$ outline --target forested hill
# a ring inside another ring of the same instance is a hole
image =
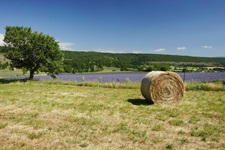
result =
[[[75,67],[79,73],[81,70],[86,71],[95,71],[102,68],[103,66],[112,67],[117,67],[122,69],[120,70],[125,70],[128,68],[134,68],[138,69],[142,65],[147,65],[152,63],[173,64],[187,65],[192,65],[204,67],[212,65],[214,66],[221,67],[225,67],[225,58],[217,57],[212,58],[210,57],[199,57],[185,56],[173,55],[151,54],[144,54],[122,53],[109,53],[91,52],[63,51],[65,55],[65,65],[70,66],[75,69]],[[84,70],[85,67],[88,70]]]
[[[124,53],[107,53],[95,52],[67,51],[63,51],[66,59],[70,59],[89,60],[87,59],[94,60],[99,60],[103,59],[104,61],[108,61],[108,59],[116,60],[119,61],[126,62],[133,65],[137,63],[138,65],[144,62],[150,61],[155,62],[200,62],[211,62],[224,63],[225,65],[225,58],[223,57],[199,57],[187,56],[173,55],[153,54],[144,54]]]
[[[146,71],[157,70],[169,70],[170,66],[173,66],[177,68],[183,68],[188,66],[201,67],[222,67],[225,71],[225,57],[199,57],[185,56],[173,55],[151,54],[144,54],[122,53],[109,53],[91,52],[63,51],[65,59],[64,60],[64,68],[65,72],[71,73],[82,72],[90,72],[101,71],[105,67],[115,67],[120,68],[121,71],[134,70]],[[0,47],[0,53],[4,53],[4,47]]]

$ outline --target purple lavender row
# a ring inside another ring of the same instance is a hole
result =
[[[57,79],[68,81],[74,81],[81,82],[82,80],[86,81],[90,81],[113,82],[126,82],[127,78],[128,79],[131,81],[140,82],[147,73],[145,72],[143,73],[116,73],[108,74],[104,73],[86,74],[65,74],[59,75],[58,74]],[[202,72],[200,73],[178,73],[182,79],[189,82],[194,81],[210,81],[221,80],[225,80],[225,72],[210,73],[206,73]],[[35,76],[35,78],[33,79],[40,80],[49,80],[52,78],[48,76]]]

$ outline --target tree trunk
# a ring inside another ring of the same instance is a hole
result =
[[[30,73],[29,80],[33,80],[34,76],[34,72],[36,72],[32,69],[30,69]]]

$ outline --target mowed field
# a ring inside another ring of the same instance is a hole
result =
[[[148,150],[155,149],[159,150],[172,149],[184,150],[191,149],[212,149],[221,150],[225,149],[225,94],[223,85],[211,84],[211,88],[202,88],[195,85],[185,85],[188,87],[184,97],[183,101],[177,104],[165,105],[152,104],[143,99],[138,86],[126,88],[126,86],[99,86],[91,87],[71,82],[35,81],[9,81],[5,82],[1,81],[0,84],[0,149],[66,149],[115,150],[121,149],[144,150]],[[201,87],[208,87],[206,85]]]

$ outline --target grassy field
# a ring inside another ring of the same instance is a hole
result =
[[[23,73],[21,69],[14,70],[14,71],[7,69],[3,70],[0,70],[0,79],[3,78],[11,78],[21,76],[23,75]],[[28,75],[27,73],[26,75]]]
[[[29,71],[25,74],[24,75],[22,69],[17,69],[13,70],[7,69],[3,69],[5,70],[0,70],[0,79],[9,78],[15,78],[21,76],[25,76],[29,77]],[[41,75],[39,76],[43,75],[43,76],[47,74],[43,72],[38,73],[40,74],[34,74],[37,75]]]
[[[138,84],[132,85],[120,85],[112,84],[97,86],[97,84],[79,84],[71,82],[54,81],[8,81],[0,80],[0,149],[75,149],[106,150],[110,149],[115,150],[121,149],[144,150],[154,149],[158,150],[173,149],[183,150],[192,149],[197,149],[201,150],[210,149],[222,150],[225,149],[225,98],[224,85],[215,83],[211,84],[206,83],[202,84],[187,84],[185,96],[181,103],[170,105],[162,105],[152,104],[142,98]]]

